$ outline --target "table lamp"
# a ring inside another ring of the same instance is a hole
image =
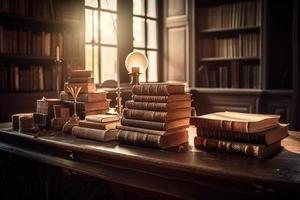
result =
[[[149,63],[147,58],[144,53],[138,52],[132,52],[126,57],[125,64],[125,65],[129,75],[131,76],[131,85],[138,85],[139,83],[139,75],[145,72],[148,66],[148,62]]]

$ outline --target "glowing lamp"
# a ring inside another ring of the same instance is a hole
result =
[[[126,57],[125,64],[125,65],[129,75],[131,76],[131,85],[138,85],[139,83],[139,75],[145,72],[148,66],[148,62],[149,62],[147,58],[143,53],[139,52],[132,52]]]

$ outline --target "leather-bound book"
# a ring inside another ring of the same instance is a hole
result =
[[[123,111],[123,116],[128,119],[133,119],[149,121],[164,122],[173,121],[179,119],[185,118],[189,118],[191,115],[191,108],[178,109],[169,111],[168,112],[154,111],[141,110],[129,109],[125,108]]]
[[[108,109],[109,107],[109,101],[104,101],[100,102],[77,102],[76,105],[78,111],[81,112],[88,112],[92,111]],[[64,101],[64,105],[65,103],[66,107],[71,108],[73,107],[74,103],[73,101]]]
[[[190,100],[184,101],[175,101],[168,103],[150,102],[137,102],[130,100],[125,102],[125,107],[131,109],[143,110],[160,111],[169,111],[177,109],[188,108],[192,107],[191,106],[191,102]]]
[[[79,78],[86,77],[91,77],[92,75],[91,71],[89,70],[73,70],[71,71],[70,72],[70,78],[77,78],[81,77]]]
[[[114,129],[107,130],[95,129],[87,128],[83,127],[76,126],[72,128],[72,134],[77,137],[83,138],[100,141],[106,142],[110,141],[117,140],[118,129]]]
[[[288,125],[278,125],[280,126],[271,129],[260,132],[254,133],[245,133],[226,131],[217,130],[200,128],[197,129],[197,135],[200,137],[204,137],[220,139],[230,140],[253,143],[264,144],[269,145],[279,141],[283,139],[289,135],[288,132]]]
[[[90,77],[73,77],[75,78],[71,78],[67,81],[70,83],[94,83],[94,78]]]
[[[271,115],[255,114],[247,113],[229,112],[221,112],[213,113],[201,116],[191,117],[191,125],[194,125],[199,128],[205,128],[209,129],[229,131],[247,133],[251,133],[260,132],[278,126],[279,116],[275,115]]]
[[[85,112],[81,110],[77,110],[77,114],[81,120],[84,120],[87,116],[101,114],[106,114],[109,110],[109,108],[105,109],[100,109],[92,111]]]
[[[62,130],[62,129],[64,125],[69,119],[70,118],[54,118],[52,119],[51,120],[51,128],[54,130]]]
[[[120,123],[119,121],[108,122],[104,123],[96,122],[92,122],[85,120],[80,120],[79,122],[79,126],[82,127],[97,129],[107,130],[112,129],[116,129],[116,126],[121,124]]]
[[[185,118],[167,122],[159,122],[140,120],[132,119],[122,118],[121,123],[124,126],[130,126],[144,128],[148,129],[161,130],[168,130],[176,128],[189,126],[189,122],[190,120],[189,118]]]
[[[47,115],[47,129],[50,128],[51,128],[51,119],[54,118],[54,105],[62,104],[63,102],[59,99],[48,99],[44,98],[42,99],[38,99],[37,102],[37,109],[36,113],[40,113],[46,115]]]
[[[118,125],[116,128],[121,130],[125,130],[130,131],[144,133],[154,135],[158,135],[160,136],[172,134],[174,133],[187,131],[188,126],[184,127],[180,127],[178,128],[172,129],[165,131],[157,130],[142,128],[137,127],[127,126]]]
[[[175,94],[182,94],[186,91],[184,91],[185,85],[183,84],[174,84],[162,83],[160,84],[148,84],[134,85],[132,89],[132,93],[135,95],[144,95],[161,96]]]
[[[188,142],[188,133],[187,131],[174,133],[172,134],[162,136],[143,133],[130,131],[123,130],[119,130],[118,137],[118,141],[121,143],[132,145],[133,145],[156,148],[165,149],[178,146]]]
[[[264,158],[269,157],[277,153],[282,150],[281,143],[281,141],[279,141],[270,145],[255,144],[249,143],[244,143],[232,141],[222,140],[212,138],[208,138],[196,136],[194,139],[195,148],[216,150],[225,152],[236,153],[252,156],[259,158]]]
[[[191,99],[191,94],[185,93],[187,94],[174,94],[166,96],[158,96],[140,95],[132,95],[132,98],[134,102],[153,102],[170,103],[176,101],[190,101]]]
[[[31,116],[29,117],[33,116],[33,113],[17,113],[19,114],[14,114],[11,116],[12,120],[12,129],[15,130],[19,130],[19,118],[23,116]]]
[[[113,122],[121,120],[119,119],[121,118],[117,115],[103,114],[96,114],[94,115],[89,115],[85,117],[87,118],[85,118],[87,121],[101,123]]]
[[[65,82],[64,87],[64,91],[67,93],[69,93],[69,89],[68,91],[67,87],[81,87],[80,93],[90,93],[95,92],[95,84],[93,83],[71,83]]]
[[[77,98],[77,101],[80,102],[94,102],[105,101],[107,98],[107,92],[103,91],[96,91],[98,92],[83,93],[79,94]],[[63,90],[60,94],[60,99],[64,101],[73,101],[73,97],[69,94],[64,91]]]

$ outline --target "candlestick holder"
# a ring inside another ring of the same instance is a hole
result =
[[[61,84],[62,74],[62,69],[61,67],[62,61],[61,59],[57,59],[57,57],[54,61],[57,73],[56,80],[56,86],[57,98],[60,98],[60,93],[61,87],[60,89]]]
[[[122,103],[121,103],[122,101],[121,92],[122,94],[121,89],[119,86],[116,90],[116,111],[120,117],[122,114]]]

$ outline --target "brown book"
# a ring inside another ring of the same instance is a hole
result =
[[[260,132],[278,126],[279,116],[275,115],[269,115],[257,114],[247,113],[229,112],[218,112],[200,116],[191,117],[191,125],[195,125],[199,128],[205,128],[219,130],[238,132],[247,133],[251,133]]]
[[[125,106],[126,108],[131,109],[145,110],[160,111],[169,111],[177,109],[188,108],[192,107],[191,106],[191,102],[190,100],[186,101],[176,101],[168,103],[149,102],[137,102],[130,100],[128,101],[126,101]]]
[[[70,83],[94,83],[94,78],[90,77],[74,77],[76,78],[71,78],[67,81]]]
[[[123,118],[121,120],[121,124],[124,126],[130,126],[144,128],[148,129],[161,130],[168,130],[176,128],[189,126],[189,118],[180,119],[173,121],[162,123],[164,122],[159,122],[140,120]]]
[[[98,91],[96,92],[86,93],[82,93],[78,95],[77,100],[79,102],[94,102],[105,101],[107,98],[107,92],[103,91]],[[64,101],[73,101],[73,97],[64,91],[63,90],[60,94],[60,99]]]
[[[92,75],[91,71],[89,70],[74,70],[70,71],[70,77],[73,78],[77,78],[81,77],[79,78],[86,77],[91,77]]]
[[[76,105],[78,111],[86,112],[100,110],[108,109],[109,107],[109,101],[103,101],[101,102],[77,102]],[[70,107],[69,108],[73,107],[74,103],[73,101],[64,101],[64,105],[65,103],[66,107]]]
[[[62,130],[62,129],[64,125],[69,119],[70,118],[54,118],[52,119],[51,120],[51,128],[54,130]]]
[[[136,95],[146,95],[159,96],[175,94],[182,94],[186,91],[184,91],[185,85],[183,84],[173,84],[163,83],[161,84],[148,84],[134,85],[132,89],[132,93]]]
[[[237,132],[223,131],[210,129],[198,128],[197,131],[197,135],[200,137],[204,137],[220,139],[232,140],[236,141],[252,143],[264,144],[269,145],[279,141],[283,139],[289,135],[288,132],[288,125],[279,125],[278,127],[256,133],[243,133]]]
[[[70,109],[65,107],[64,104],[56,104],[58,105],[53,105],[54,111],[54,117],[57,118],[69,118],[70,116]]]
[[[12,122],[12,129],[15,130],[19,130],[19,118],[23,116],[31,116],[29,117],[33,116],[33,113],[16,113],[18,114],[14,114],[11,116]]]
[[[191,108],[178,109],[169,111],[168,112],[154,111],[141,110],[129,109],[125,108],[123,111],[123,116],[126,118],[130,119],[134,119],[150,121],[164,122],[173,121],[177,119],[188,118],[191,116]]]
[[[172,129],[165,131],[156,130],[143,128],[127,126],[118,125],[116,128],[122,130],[137,132],[153,135],[158,135],[160,136],[167,135],[180,132],[183,132],[187,130],[188,126],[184,127],[180,127],[178,128]]]
[[[164,149],[175,147],[188,142],[188,132],[186,131],[162,136],[146,134],[144,133],[129,131],[123,130],[119,130],[118,139],[118,141],[125,144],[141,146],[148,147]]]
[[[93,83],[70,83],[66,82],[64,85],[64,89],[65,93],[69,93],[69,89],[68,91],[67,87],[81,87],[80,93],[91,93],[95,92],[95,84]]]
[[[72,134],[77,137],[89,139],[106,142],[110,141],[117,140],[118,129],[105,130],[88,128],[76,126],[72,128]]]
[[[79,126],[82,127],[97,129],[107,130],[112,129],[116,129],[116,126],[120,124],[120,122],[118,121],[108,122],[104,123],[96,122],[92,122],[85,120],[80,120],[79,122]]]
[[[77,114],[81,120],[84,120],[87,116],[92,115],[102,114],[106,114],[109,110],[109,108],[105,109],[100,109],[92,111],[85,112],[83,111],[77,111]]]
[[[62,104],[63,102],[59,99],[48,99],[44,98],[42,99],[38,99],[37,102],[37,111],[35,112],[47,115],[47,128],[50,128],[51,124],[51,119],[54,118],[54,108],[53,106],[58,104]]]
[[[176,101],[184,101],[191,100],[191,94],[187,94],[188,93],[184,94],[176,94],[165,96],[157,96],[139,95],[133,95],[132,97],[133,101],[138,102],[153,102],[168,103]]]
[[[264,158],[269,157],[277,153],[282,150],[281,143],[280,141],[277,142],[270,145],[263,145],[259,144],[245,143],[230,141],[202,137],[196,136],[194,139],[194,143],[196,148],[207,149],[222,151],[226,152],[237,153],[245,155],[253,156],[259,158]]]
[[[101,123],[113,122],[121,120],[119,119],[121,118],[117,115],[103,114],[97,114],[95,115],[90,115],[85,118],[87,121]]]

